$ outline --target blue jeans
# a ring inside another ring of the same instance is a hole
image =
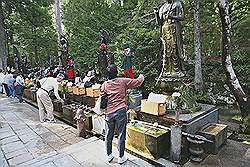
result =
[[[123,157],[125,149],[126,132],[127,118],[127,113],[126,108],[123,108],[119,109],[113,113],[109,114],[107,114],[105,120],[106,120],[105,129],[105,143],[106,147],[107,155],[110,155],[112,152],[112,142],[114,135],[115,127],[117,128],[118,132],[118,145],[119,157]]]
[[[10,85],[8,85],[9,93],[9,94],[11,97],[15,97],[16,96],[14,86]]]
[[[3,83],[3,86],[5,90],[7,96],[9,97],[10,95],[9,89],[7,84]]]

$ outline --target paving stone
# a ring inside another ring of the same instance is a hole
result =
[[[15,133],[12,131],[8,131],[0,133],[0,139],[9,138],[7,137],[15,136]]]
[[[26,124],[20,124],[12,126],[12,129],[15,131],[21,130],[29,128]]]
[[[40,166],[38,167],[56,167],[56,166],[53,162],[49,162]]]
[[[46,154],[44,154],[36,158],[24,163],[20,165],[17,166],[20,167],[35,167],[40,166],[47,163],[52,161],[55,158],[62,157],[62,155],[57,155],[59,154],[55,151],[51,152],[50,152]]]
[[[22,163],[26,162],[33,159],[33,156],[29,153],[25,154],[23,154],[19,156],[13,158],[9,160],[8,161],[10,165],[11,166],[15,166]]]
[[[2,146],[2,150],[3,150],[5,154],[8,153],[21,149],[23,149],[25,147],[23,143],[19,141],[11,143],[10,143]]]
[[[23,148],[9,153],[7,153],[5,155],[7,159],[11,159],[12,158],[23,154],[27,154],[28,152],[29,151],[25,148]]]
[[[23,143],[26,143],[32,140],[37,140],[41,139],[41,137],[35,133],[33,131],[32,133],[24,134],[25,135],[20,135],[19,138],[21,139]]]
[[[53,160],[54,164],[59,167],[59,166],[61,167],[65,166],[64,167],[70,166],[68,167],[80,167],[81,165],[77,162],[70,156],[66,156],[58,159]]]
[[[15,131],[17,135],[18,133],[19,136],[28,134],[33,133],[34,133],[27,125],[27,128],[23,129],[22,129]]]
[[[51,140],[48,142],[46,143],[49,145],[54,149],[57,150],[59,150],[68,146],[70,145],[64,141],[60,139],[58,140]]]
[[[37,158],[22,164],[17,167],[36,167],[43,166],[43,165],[48,163],[53,162],[53,160],[59,159],[66,156],[67,155],[53,155],[55,156],[50,156],[43,159],[39,159]]]
[[[72,138],[68,140],[65,141],[70,144],[75,144],[84,140],[86,140],[84,138],[80,137],[75,137],[73,138]]]
[[[46,155],[48,153],[55,151],[52,147],[46,144],[47,145],[44,145],[37,147],[28,148],[29,151],[33,156],[34,157],[36,158],[42,155]]]
[[[72,133],[73,134],[69,134],[62,136],[59,137],[65,141],[69,140],[73,138],[77,138],[77,136],[76,135]]]
[[[39,124],[37,125],[33,128],[33,130],[34,132],[40,135],[46,133],[50,133],[52,132],[48,129]]]
[[[78,163],[82,163],[87,160],[91,159],[91,158],[96,156],[92,154],[87,150],[83,148],[79,150],[78,151],[71,154],[71,155]]]
[[[71,135],[75,134],[73,132],[66,129],[57,134],[59,136]]]
[[[95,137],[91,137],[91,138],[86,139],[79,142],[70,146],[65,148],[58,151],[60,153],[65,153],[70,154],[74,152],[76,152],[83,147],[89,143],[95,142],[96,140],[100,140],[99,139]]]
[[[52,131],[54,133],[59,133],[65,130],[65,127],[60,124],[59,125],[57,124],[53,124],[54,126],[49,125],[51,126],[45,126],[51,130],[49,131]]]
[[[91,158],[87,160],[80,164],[85,167],[85,166],[88,167],[110,167],[110,165],[106,163],[105,162],[100,160],[98,156],[98,159],[97,157],[93,157],[93,159],[91,156]]]
[[[43,141],[40,137],[39,139],[35,139],[28,141],[30,142],[25,143],[25,146],[27,149],[40,147],[44,145],[48,145],[44,142],[44,139]]]
[[[52,132],[44,132],[46,133],[42,133],[40,136],[46,141],[55,140],[59,140],[60,138]]]
[[[37,126],[41,124],[38,120],[37,122],[33,124],[29,124],[27,125],[30,129],[35,130],[33,129],[37,128]]]
[[[90,153],[96,156],[96,157],[100,157],[100,159],[105,161],[107,159],[103,156],[107,154],[105,152],[105,148],[104,144],[100,145],[100,142],[98,145],[98,141],[95,141],[95,142],[87,144],[85,147],[86,150]]]
[[[0,129],[0,134],[3,133],[11,131],[13,131],[10,126],[6,126],[1,128]],[[3,126],[3,122],[1,122],[2,124]],[[8,125],[7,122],[6,124]]]
[[[9,166],[6,159],[5,158],[3,153],[0,148],[0,167],[9,167]]]
[[[78,134],[78,130],[76,128],[70,127],[68,130],[77,135]]]
[[[20,137],[19,139],[17,135],[14,136],[11,136],[3,139],[1,140],[0,141],[1,144],[4,145],[17,141],[20,141]]]
[[[6,128],[10,127],[8,123],[6,122],[1,122],[1,128]]]

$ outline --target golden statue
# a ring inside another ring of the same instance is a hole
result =
[[[161,27],[161,39],[163,46],[163,67],[161,75],[163,77],[180,77],[184,76],[183,69],[183,58],[184,60],[183,49],[182,38],[181,25],[180,20],[181,22],[184,18],[184,12],[183,5],[182,1],[178,0],[167,0],[163,5],[158,8],[155,8],[156,21]]]

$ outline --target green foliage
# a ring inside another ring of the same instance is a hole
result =
[[[250,86],[250,77],[249,79],[250,73],[250,52],[248,52],[248,53],[241,50],[235,50],[237,51],[233,52],[232,57],[234,68],[236,72],[237,76],[239,76],[239,80],[241,81],[242,86],[246,88]]]
[[[44,66],[46,63],[48,55],[53,55],[57,54],[57,39],[56,34],[54,28],[52,24],[51,6],[50,6],[53,0],[22,0],[24,1],[16,0],[3,0],[3,7],[5,15],[5,25],[8,35],[9,40],[8,41],[9,48],[11,48],[13,44],[17,47],[22,56],[27,55],[32,65],[36,65]],[[11,49],[9,51],[10,56],[8,57],[13,59],[13,54]]]
[[[172,97],[175,105],[174,106],[174,110],[177,110],[177,108],[184,109],[182,110],[189,112],[187,113],[192,113],[197,111],[201,109],[196,101],[197,101],[195,92],[194,91],[193,87],[193,83],[189,83],[191,84],[185,84],[178,88],[177,89],[180,94],[179,96],[175,96],[173,95],[175,94],[171,95],[175,97]]]
[[[99,42],[99,34],[100,30],[104,29],[108,31],[110,36],[109,47],[109,52],[114,53],[116,64],[121,68],[120,52],[124,42],[128,43],[135,53],[133,60],[133,70],[136,77],[141,73],[145,74],[146,80],[142,89],[145,92],[157,91],[155,84],[161,70],[162,51],[160,38],[160,27],[156,25],[153,8],[159,5],[159,0],[134,0],[124,1],[124,6],[121,7],[118,1],[106,0],[61,0],[63,5],[62,10],[63,23],[65,27],[66,36],[69,41],[69,52],[74,57],[75,61],[84,72],[88,67],[96,65]],[[57,55],[57,37],[53,26],[52,7],[53,0],[2,0],[3,11],[5,16],[5,23],[7,31],[9,35],[9,45],[16,45],[22,55],[27,54],[31,62],[38,62],[44,66],[47,55]],[[200,5],[201,23],[202,64],[203,80],[207,83],[215,83],[217,93],[224,89],[225,77],[220,58],[221,56],[221,20],[220,22],[217,6],[217,1],[203,0]],[[245,89],[249,90],[249,64],[250,60],[249,51],[249,40],[250,34],[249,27],[250,23],[249,10],[249,0],[245,1],[239,0],[230,0],[230,10],[232,22],[232,59],[237,76]],[[194,58],[193,32],[194,24],[193,18],[194,10],[194,1],[184,0],[185,19],[182,23],[185,53],[189,60],[186,64],[186,71],[190,76],[194,76],[194,63],[190,63]],[[205,98],[205,95],[196,95]]]
[[[122,47],[122,43],[127,42],[134,51],[136,56],[133,59],[133,68],[136,76],[142,72],[146,77],[146,81],[143,87],[143,92],[157,91],[155,87],[155,79],[159,76],[161,69],[161,61],[162,57],[161,52],[160,30],[155,21],[154,17],[153,8],[159,5],[158,1],[154,0],[135,0],[125,1],[123,7],[116,3],[111,3],[114,1],[88,0],[69,0],[63,9],[63,19],[70,42],[70,53],[72,53],[78,63],[83,67],[92,66],[96,60],[98,47],[99,43],[98,39],[99,33],[102,28],[108,31],[110,35],[109,48],[109,52],[113,52],[115,56],[115,63],[121,67],[120,52]],[[223,89],[225,77],[220,58],[221,42],[221,23],[219,17],[216,1],[205,0],[201,2],[201,36],[203,63],[203,75],[205,82],[212,82],[219,86]],[[194,59],[193,36],[193,13],[194,5],[193,1],[184,0],[185,14],[185,19],[182,24],[184,35],[184,43],[185,53],[190,61]],[[230,1],[231,9],[237,17],[233,17],[233,29],[235,29],[233,38],[237,41],[247,41],[240,31],[250,26],[244,26],[249,12],[240,0]],[[249,67],[249,63],[245,65],[240,64],[236,68],[237,74],[244,84],[248,84],[247,70],[243,70]],[[186,69],[188,73],[192,76],[194,75],[194,64],[187,64]],[[242,54],[238,57],[245,57]]]
[[[232,117],[232,120],[234,120],[240,124],[240,132],[245,133],[246,133],[250,134],[250,117],[247,117],[243,119],[242,118],[240,115],[234,115],[236,116]]]

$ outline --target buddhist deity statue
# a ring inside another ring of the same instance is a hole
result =
[[[163,46],[163,62],[162,77],[182,77],[184,76],[183,69],[183,61],[184,57],[183,50],[182,37],[181,26],[181,22],[184,18],[184,12],[183,5],[182,1],[178,0],[167,0],[163,5],[157,8],[155,8],[155,14],[157,23],[161,26],[161,39]]]
[[[157,80],[156,84],[157,86],[159,82],[159,86],[165,95],[171,96],[172,98],[170,101],[171,104],[177,104],[173,97],[176,93],[181,95],[176,99],[181,98],[183,103],[181,105],[177,105],[176,110],[179,109],[183,111],[191,111],[193,112],[199,110],[200,106],[196,102],[193,95],[192,97],[190,91],[192,89],[190,85],[192,80],[193,79],[185,74],[183,66],[183,62],[185,58],[184,56],[182,38],[181,23],[184,19],[184,13],[183,2],[180,0],[167,0],[164,4],[154,10],[157,22],[160,26],[160,33],[161,37],[160,38],[162,42],[163,48],[163,61],[161,74]],[[174,106],[169,108],[174,109]]]

